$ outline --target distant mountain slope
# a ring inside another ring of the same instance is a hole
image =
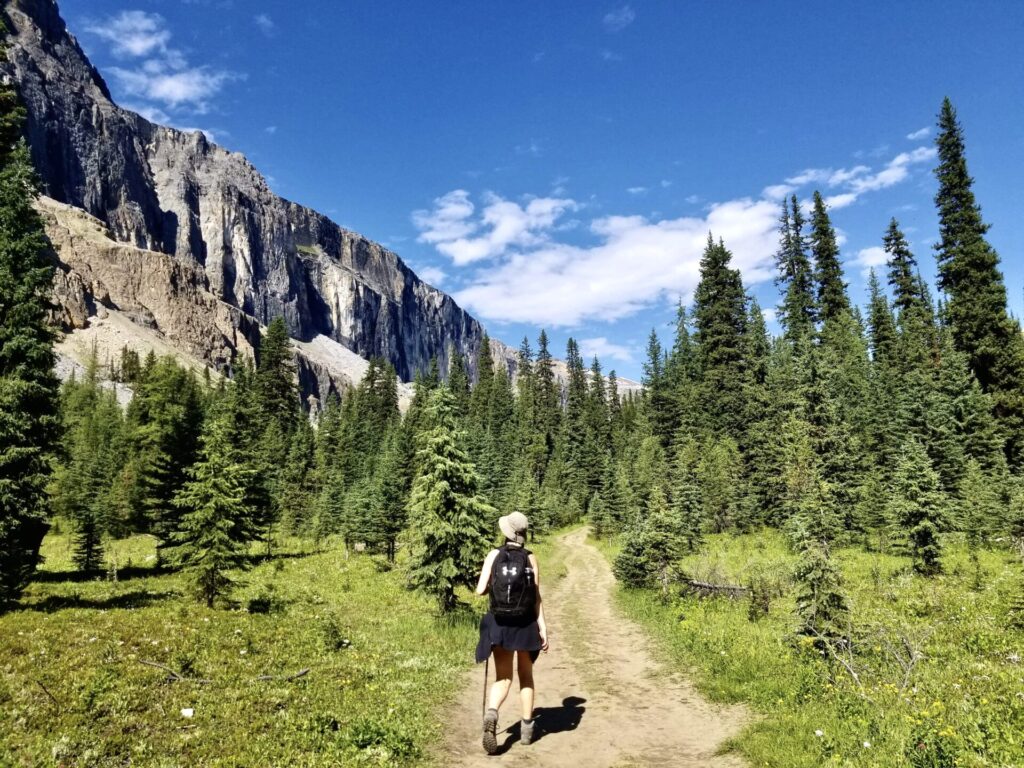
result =
[[[424,283],[394,253],[311,210],[273,194],[263,178],[243,156],[210,143],[200,132],[188,133],[157,125],[114,104],[103,80],[66,29],[54,0],[21,0],[4,3],[5,22],[12,31],[5,74],[15,79],[28,110],[28,137],[48,197],[87,212],[105,225],[114,240],[133,246],[163,268],[160,253],[180,264],[175,277],[188,285],[168,286],[168,297],[200,293],[235,310],[228,329],[215,322],[222,336],[187,350],[217,364],[255,342],[259,327],[281,314],[293,337],[303,343],[325,336],[364,358],[378,356],[389,360],[406,382],[436,356],[445,367],[451,348],[475,361],[483,334],[482,326],[444,293]],[[151,312],[145,322],[172,339],[188,335],[182,312]],[[93,295],[89,281],[83,281],[77,299],[104,302],[113,298]],[[511,361],[511,351],[500,347],[500,355]],[[315,356],[316,344],[306,351]]]

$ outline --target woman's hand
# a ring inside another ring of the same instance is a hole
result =
[[[549,649],[548,634],[546,628],[545,628],[540,631],[540,637],[542,645],[541,650],[546,653]]]

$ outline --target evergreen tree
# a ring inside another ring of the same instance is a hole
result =
[[[411,544],[410,577],[412,585],[436,596],[442,612],[449,612],[457,606],[455,590],[458,585],[472,586],[474,576],[487,550],[487,544],[497,512],[478,496],[478,479],[474,468],[460,443],[465,437],[456,428],[451,394],[443,386],[431,396],[430,415],[434,426],[422,435],[418,457],[419,472],[414,481],[410,502]]]
[[[740,509],[739,502],[742,494],[740,456],[735,442],[726,437],[713,440],[706,445],[697,470],[700,492],[703,500],[704,516],[713,532],[720,533],[730,529],[736,525]]]
[[[535,364],[536,386],[536,414],[538,429],[544,436],[544,440],[547,447],[547,456],[549,460],[555,449],[555,444],[560,431],[561,411],[561,394],[555,378],[553,359],[548,348],[548,337],[542,328],[538,341],[538,350]]]
[[[233,584],[227,571],[244,566],[247,547],[255,533],[249,511],[245,505],[245,477],[247,470],[233,459],[227,420],[219,414],[209,419],[203,435],[199,461],[188,470],[188,480],[175,497],[174,504],[182,510],[181,527],[173,536],[178,561],[193,584],[198,596],[211,608],[217,599],[228,594]]]
[[[893,286],[895,293],[894,304],[898,312],[903,315],[924,303],[921,294],[917,263],[902,232],[896,219],[892,218],[883,240],[885,251],[888,255],[889,285]]]
[[[567,354],[568,382],[562,434],[564,443],[565,489],[568,495],[582,509],[591,495],[589,482],[590,470],[590,426],[588,422],[588,396],[586,374],[582,358],[577,344],[571,337],[567,343]]]
[[[946,502],[939,489],[939,479],[922,445],[917,440],[910,440],[904,444],[902,454],[895,472],[888,516],[906,541],[917,572],[930,577],[941,571],[941,547],[939,532],[945,523],[946,513]]]
[[[678,533],[688,552],[695,552],[703,542],[704,514],[703,500],[701,496],[698,473],[700,451],[697,442],[691,438],[677,442],[670,508],[678,523]]]
[[[746,299],[739,271],[729,267],[732,256],[721,241],[716,244],[710,235],[700,265],[700,280],[694,295],[694,316],[701,382],[698,392],[698,411],[702,414],[705,425],[712,433],[739,441],[746,427],[744,402],[746,375]]]
[[[839,250],[836,238],[824,200],[819,192],[815,191],[813,197],[813,210],[811,223],[810,248],[815,266],[815,276],[817,284],[817,303],[821,320],[826,326],[841,314],[849,311],[850,307],[839,257]]]
[[[25,143],[19,138],[25,115],[10,80],[0,84],[0,277],[0,415],[0,532],[0,613],[16,601],[36,568],[41,542],[47,529],[48,501],[46,490],[60,438],[59,385],[54,373],[53,331],[47,319],[48,296],[54,270],[45,257],[48,245],[41,218],[32,206],[40,188]]]
[[[1006,292],[997,254],[985,238],[988,229],[973,193],[973,180],[968,172],[963,131],[949,98],[943,100],[938,122],[939,131],[936,141],[939,159],[936,175],[939,185],[935,200],[939,215],[940,241],[936,244],[939,285],[948,298],[945,311],[956,347],[967,355],[971,369],[984,390],[993,394],[996,413],[1009,437],[1008,450],[1011,460],[1017,465],[1024,455],[1024,341],[1019,324],[1008,316]]]
[[[257,357],[256,391],[265,425],[277,421],[283,433],[289,436],[296,422],[298,400],[293,359],[288,330],[283,317],[278,316],[271,321],[264,336],[260,340]]]
[[[802,338],[809,338],[814,335],[817,310],[814,292],[814,278],[812,266],[806,251],[805,236],[803,232],[804,220],[797,197],[793,195],[789,201],[783,201],[783,210],[780,219],[780,248],[776,255],[777,276],[776,282],[783,290],[783,299],[779,315],[787,339],[794,342]]]
[[[843,590],[841,574],[833,562],[827,544],[808,537],[803,543],[795,575],[797,584],[796,607],[799,623],[798,633],[810,637],[832,639],[845,637],[849,609]]]

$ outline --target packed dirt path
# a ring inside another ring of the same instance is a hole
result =
[[[541,562],[541,580],[551,648],[534,667],[538,691],[535,712],[538,736],[529,747],[519,744],[519,706],[517,681],[501,711],[498,732],[499,752],[494,756],[485,755],[481,745],[482,664],[467,674],[465,687],[448,720],[449,734],[438,762],[445,766],[510,766],[612,768],[651,766],[741,768],[746,764],[736,756],[715,754],[722,744],[744,726],[748,718],[740,707],[725,707],[708,703],[690,683],[654,660],[648,641],[637,626],[623,618],[613,604],[614,577],[604,556],[588,543],[586,528],[559,536],[554,563]]]

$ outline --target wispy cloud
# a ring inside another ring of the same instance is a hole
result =
[[[468,308],[491,320],[571,327],[588,321],[611,322],[668,298],[689,301],[699,279],[699,264],[709,232],[726,243],[748,287],[774,278],[774,256],[778,243],[779,200],[812,184],[826,193],[826,202],[836,209],[850,205],[863,196],[895,185],[909,178],[914,167],[935,157],[933,148],[918,147],[874,168],[863,164],[847,168],[810,168],[767,188],[757,197],[743,197],[707,205],[700,214],[675,218],[608,215],[580,223],[588,236],[564,235],[565,224],[578,222],[567,214],[584,210],[584,206],[569,197],[524,198],[517,203],[488,192],[478,209],[468,191],[460,188],[436,199],[433,208],[412,214],[421,242],[432,244],[456,266],[473,265],[455,298]],[[881,247],[861,250],[852,261],[866,269],[886,262]],[[643,194],[644,186],[627,189],[630,194]],[[695,195],[686,199],[692,204],[702,201]]]
[[[861,249],[853,260],[853,263],[861,267],[862,274],[867,274],[872,268],[876,268],[886,264],[888,259],[888,255],[882,247],[877,246]]]
[[[438,251],[451,258],[454,264],[461,265],[502,256],[513,248],[519,249],[540,247],[548,242],[549,233],[564,212],[574,210],[578,207],[574,201],[564,198],[532,198],[521,204],[491,194],[485,195],[485,204],[477,221],[471,220],[475,209],[466,190],[455,190],[440,198],[436,198],[432,211],[421,210],[413,213],[413,222],[421,231],[418,241],[434,244]]]
[[[617,360],[628,364],[635,360],[634,353],[629,347],[611,342],[604,336],[599,337],[580,339],[579,344],[581,355],[586,359],[597,357],[602,360]]]
[[[271,38],[276,32],[276,25],[270,16],[265,13],[261,13],[253,17],[253,21],[264,35]]]
[[[645,194],[648,190],[648,188],[644,186],[634,186],[626,189],[626,192],[631,195],[636,196]]]
[[[440,287],[444,283],[448,276],[446,272],[437,267],[431,266],[426,266],[416,270],[418,276],[427,283],[436,287]]]
[[[275,125],[269,125],[271,126],[266,126],[264,130],[267,134],[272,135],[276,134],[278,127]]]
[[[929,136],[931,132],[931,128],[927,126],[907,134],[906,138],[913,141],[921,140]]]
[[[613,33],[619,32],[632,24],[636,17],[635,11],[628,4],[620,8],[610,11],[603,16],[602,23],[607,31]]]
[[[90,21],[85,28],[87,32],[108,43],[112,54],[120,60],[142,59],[133,67],[111,67],[109,71],[124,94],[129,97],[144,100],[138,107],[154,115],[158,112],[167,117],[163,109],[187,108],[197,113],[207,112],[211,101],[228,81],[240,78],[237,74],[206,66],[191,66],[183,52],[170,46],[171,34],[163,17],[158,14],[139,11],[125,11],[101,21]],[[167,118],[159,122],[173,122]]]
[[[602,49],[601,53],[601,57],[604,61],[609,62],[618,62],[624,60],[622,55],[608,49]]]
[[[85,30],[110,44],[112,53],[117,57],[122,58],[147,56],[154,53],[166,53],[171,34],[165,27],[165,20],[158,14],[135,10],[123,12],[102,22],[91,21],[86,24]]]

